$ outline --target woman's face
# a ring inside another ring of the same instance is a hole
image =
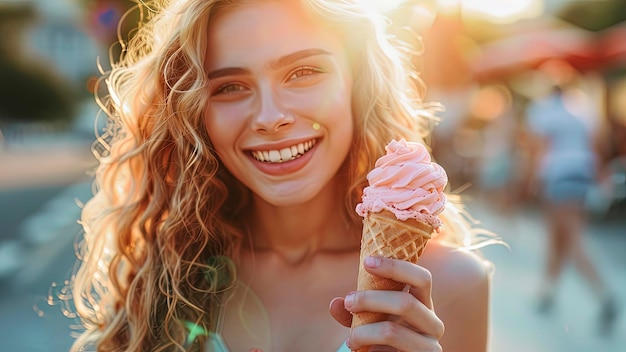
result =
[[[294,5],[284,1],[253,1],[235,9],[224,12],[210,25],[207,66],[210,82],[210,101],[205,118],[205,125],[217,154],[230,172],[257,195],[269,203],[278,206],[301,204],[315,196],[334,177],[347,155],[352,141],[353,125],[351,107],[352,78],[346,54],[338,37],[308,17]]]

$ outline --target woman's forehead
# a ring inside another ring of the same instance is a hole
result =
[[[332,53],[341,50],[341,44],[335,35],[320,22],[292,3],[288,5],[279,1],[252,1],[220,13],[208,27],[208,57],[209,65],[213,68],[220,67],[226,64],[231,65],[235,62],[241,62],[253,59],[270,61],[293,52],[314,48],[318,48]],[[256,55],[252,59],[249,55]]]

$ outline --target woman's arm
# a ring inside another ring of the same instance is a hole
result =
[[[439,249],[450,253],[443,255],[439,262],[446,263],[432,269],[433,273],[433,297],[435,301],[435,311],[445,324],[445,332],[440,342],[445,352],[483,352],[488,351],[490,302],[490,289],[491,277],[489,268],[491,264],[486,264],[483,259],[473,253],[454,249]]]

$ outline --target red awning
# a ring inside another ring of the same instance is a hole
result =
[[[536,26],[528,26],[523,30],[517,31],[498,40],[484,44],[478,54],[470,59],[470,64],[475,77],[481,80],[505,77],[516,72],[536,68],[547,60],[558,59],[566,61],[576,68],[582,71],[598,67],[598,50],[592,32],[573,26],[547,26],[543,23]]]

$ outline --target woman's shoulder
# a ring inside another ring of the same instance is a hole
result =
[[[473,289],[482,291],[489,286],[490,279],[493,268],[492,264],[473,251],[463,249],[450,246],[438,241],[432,241],[428,245],[419,263],[431,272],[433,279],[433,289],[435,297],[439,297],[446,301],[452,300],[458,295]]]
[[[438,316],[444,322],[446,332],[440,343],[446,351],[487,351],[489,318],[489,302],[492,267],[490,263],[482,258],[478,253],[460,248],[448,246],[435,240],[428,244],[422,263],[418,263],[429,269],[432,275],[432,292],[433,302]]]
[[[442,275],[456,279],[475,279],[486,276],[491,271],[491,265],[480,255],[473,251],[448,245],[442,242],[436,241],[431,241],[427,246],[423,256],[420,260],[419,264],[429,269],[434,276],[438,276]]]

